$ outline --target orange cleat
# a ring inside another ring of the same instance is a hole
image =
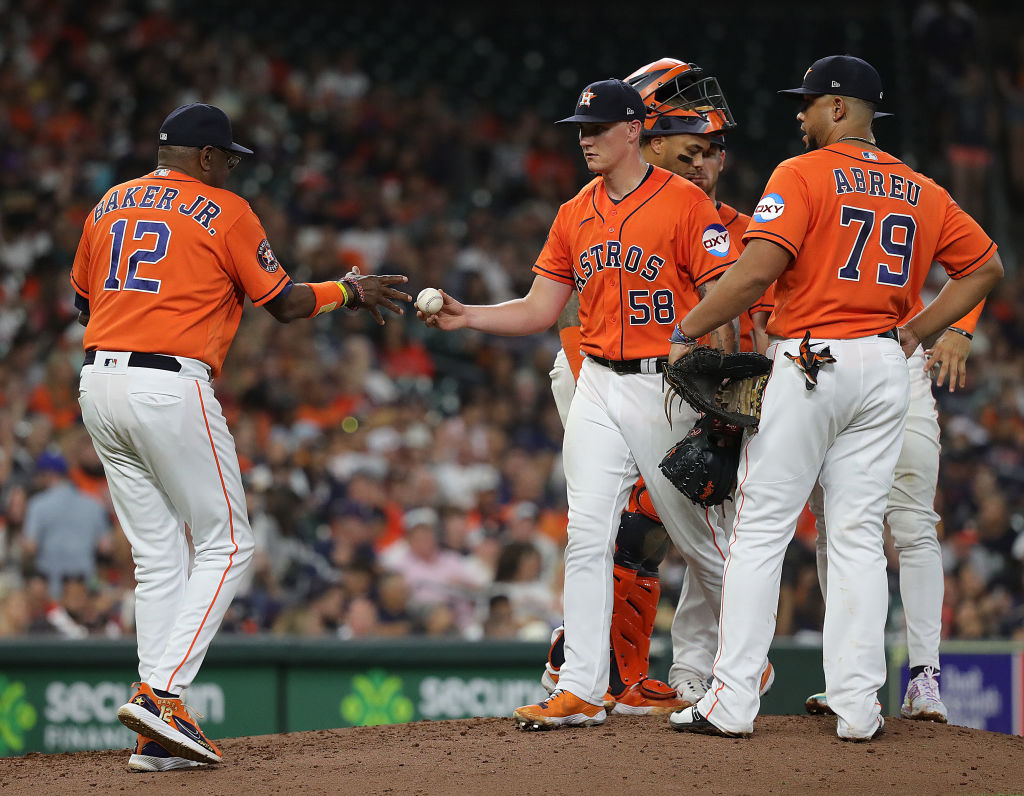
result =
[[[557,688],[548,698],[537,704],[520,707],[514,711],[513,716],[519,729],[531,731],[553,729],[564,726],[591,726],[603,724],[607,716],[604,706],[591,704],[566,691]]]
[[[134,683],[136,690],[130,700],[118,710],[118,719],[131,730],[155,741],[173,756],[204,763],[219,763],[222,759],[220,750],[206,737],[179,698],[165,698],[157,696],[151,687],[145,683]]]
[[[139,734],[137,740],[135,751],[130,757],[128,767],[130,771],[147,772],[157,772],[196,767],[204,764],[172,755],[156,741]]]
[[[664,715],[690,706],[690,702],[680,698],[672,687],[656,679],[647,678],[633,685],[617,697],[614,707],[611,711],[612,715],[629,715],[633,716],[650,715]]]

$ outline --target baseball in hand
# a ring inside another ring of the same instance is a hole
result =
[[[425,315],[432,315],[438,313],[442,308],[444,301],[443,295],[438,289],[429,287],[423,289],[418,295],[415,304],[417,308]]]

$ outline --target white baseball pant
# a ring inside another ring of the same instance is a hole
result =
[[[94,364],[82,367],[79,398],[84,421],[104,468],[116,514],[132,548],[136,579],[136,623],[140,679],[153,687],[175,693],[183,692],[194,679],[251,559],[254,547],[234,442],[213,391],[207,366],[196,360],[176,356],[183,369],[179,372],[128,366],[129,352],[97,351]],[[188,524],[195,552],[191,573],[184,525]]]
[[[711,669],[717,644],[718,617],[708,604],[702,589],[690,574],[687,568],[671,631],[673,660],[669,673],[669,684],[676,688],[688,679],[707,677]],[[576,387],[576,383],[563,350],[558,350],[550,374],[554,400],[564,426]],[[726,534],[731,525],[731,520],[727,523],[720,520],[719,526]],[[709,512],[704,523],[714,522]]]
[[[920,346],[908,360],[910,383],[910,399],[903,445],[896,465],[893,485],[885,512],[899,560],[900,593],[903,604],[910,666],[938,666],[944,582],[941,549],[936,529],[939,517],[934,510],[940,451],[938,418],[930,380],[924,369],[924,350]],[[819,580],[823,595],[827,594],[827,528],[824,522],[821,489],[817,484],[808,503],[816,519],[817,538],[816,549]]]
[[[563,454],[569,510],[568,541],[565,556],[564,614],[565,620],[565,660],[560,673],[559,686],[594,704],[601,704],[609,679],[609,636],[613,600],[612,571],[614,546],[621,513],[637,476],[643,474],[655,509],[691,571],[711,614],[717,619],[720,602],[724,546],[717,512],[700,509],[682,496],[657,468],[666,451],[688,431],[698,417],[690,407],[675,401],[672,426],[665,417],[663,380],[659,373],[619,375],[591,360],[585,360],[567,418]]]
[[[712,688],[698,704],[699,711],[723,731],[750,734],[759,708],[759,679],[775,630],[783,558],[799,516],[817,479],[822,486],[828,535],[829,581],[823,643],[827,699],[837,716],[839,737],[867,738],[876,730],[880,707],[876,696],[886,677],[884,635],[888,595],[882,538],[883,516],[902,442],[909,392],[906,358],[894,339],[870,338],[814,341],[813,346],[828,345],[837,362],[821,366],[815,390],[806,390],[803,372],[782,354],[799,355],[800,340],[790,339],[772,344],[767,351],[774,364],[766,390],[759,431],[744,446],[739,469],[737,516],[725,568],[719,636]]]

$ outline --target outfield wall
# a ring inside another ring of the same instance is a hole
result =
[[[222,637],[213,645],[199,679],[187,694],[187,704],[205,716],[201,726],[213,738],[412,721],[510,715],[514,708],[545,696],[538,682],[548,645],[535,643],[402,640],[349,641]],[[116,709],[127,700],[135,673],[135,647],[131,641],[0,640],[0,755],[129,747],[135,736],[116,721]],[[942,692],[953,722],[984,729],[1024,734],[1022,699],[1024,692],[1024,645],[1004,643],[956,643],[943,646]],[[763,713],[802,714],[805,696],[823,688],[820,648],[777,643],[770,654],[777,673],[775,685],[763,701]],[[897,712],[907,678],[904,649],[890,650],[890,682],[881,695],[886,714]],[[669,666],[665,646],[654,644],[651,674],[664,677]]]

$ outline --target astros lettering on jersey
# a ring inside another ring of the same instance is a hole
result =
[[[768,334],[786,338],[801,337],[807,329],[816,338],[858,338],[889,331],[907,317],[917,301],[932,260],[932,252],[952,278],[960,278],[977,269],[994,254],[996,247],[974,220],[964,213],[943,188],[885,152],[868,151],[849,143],[836,143],[783,162],[774,171],[743,240],[766,239],[786,248],[795,258],[776,282],[774,311],[768,322]],[[871,197],[870,202],[858,202],[859,197]]]
[[[90,316],[84,339],[85,350],[141,351],[188,357],[207,363],[216,377],[239,324],[245,294],[259,307],[277,296],[291,282],[273,253],[262,225],[245,200],[226,189],[214,188],[175,170],[160,168],[144,177],[113,187],[95,207],[85,226],[72,269],[71,282],[78,294],[89,301]]]
[[[533,269],[536,274],[575,286],[580,296],[580,317],[584,352],[615,361],[665,356],[672,326],[700,301],[696,288],[722,275],[737,257],[728,229],[723,225],[712,201],[697,186],[663,169],[649,165],[645,179],[629,194],[616,202],[607,195],[602,178],[596,178],[560,208],[543,249]]]

